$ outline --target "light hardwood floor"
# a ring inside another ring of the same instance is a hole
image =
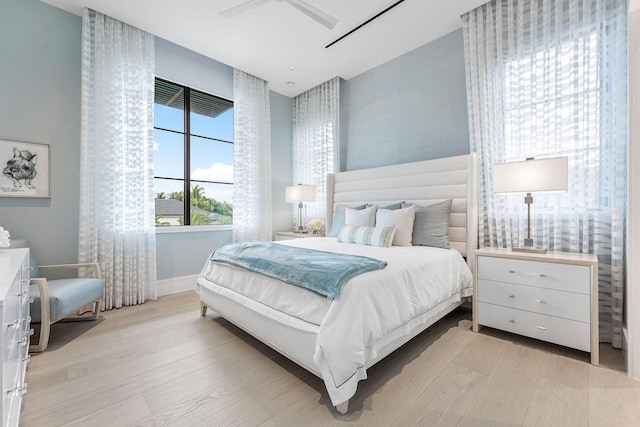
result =
[[[67,426],[71,425],[122,426],[196,425],[201,426],[253,425],[276,426],[317,426],[350,424],[380,426],[481,426],[485,425],[578,426],[640,425],[640,381],[632,381],[621,372],[623,363],[621,353],[602,343],[600,368],[590,365],[588,354],[484,328],[478,335],[471,332],[471,311],[458,309],[368,371],[370,377],[360,384],[346,416],[340,416],[330,405],[322,381],[224,320],[214,316],[200,317],[197,294],[187,291],[141,305],[103,313],[99,322],[53,324],[49,348],[45,353],[34,355],[27,374],[29,392],[25,395],[21,421],[22,426]]]

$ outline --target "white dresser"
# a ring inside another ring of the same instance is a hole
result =
[[[599,364],[597,256],[588,254],[556,253],[539,254],[520,252],[497,248],[484,248],[475,251],[473,315],[473,331],[477,333],[481,324],[487,326],[585,351],[591,353],[591,364]]]
[[[2,335],[0,339],[3,354],[1,374],[2,380],[2,416],[3,426],[18,426],[22,401],[22,397],[27,391],[25,380],[26,368],[29,361],[28,349],[31,335],[29,309],[29,249],[0,249],[0,314],[2,321]]]

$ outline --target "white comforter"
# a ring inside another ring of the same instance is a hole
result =
[[[365,362],[376,357],[378,350],[428,320],[427,312],[436,312],[472,293],[472,274],[459,252],[428,247],[399,247],[383,248],[341,243],[334,238],[315,238],[283,241],[277,243],[327,251],[360,255],[387,261],[388,265],[385,269],[366,273],[351,279],[344,287],[340,296],[332,301],[308,290],[224,264],[207,262],[198,280],[198,284],[215,291],[211,283],[227,288],[226,296],[231,296],[263,314],[296,328],[312,331],[318,334],[314,359],[323,378],[333,404],[338,405],[354,395],[359,381],[366,378]]]

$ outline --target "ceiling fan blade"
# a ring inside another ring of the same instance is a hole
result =
[[[281,0],[284,1],[316,21],[328,28],[331,29],[335,26],[338,20],[330,15],[301,0]]]
[[[219,13],[223,18],[231,18],[236,16],[244,12],[272,0],[250,0],[230,8]]]

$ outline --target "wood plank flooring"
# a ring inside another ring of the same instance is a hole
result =
[[[589,354],[485,328],[478,334],[471,333],[471,311],[461,309],[455,311],[368,371],[369,378],[360,384],[346,416],[339,415],[330,404],[322,381],[213,313],[201,318],[196,293],[184,292],[141,305],[103,313],[100,321],[53,324],[49,348],[45,353],[33,355],[27,375],[28,392],[24,397],[21,426],[165,426],[320,426],[348,424],[374,426],[584,426],[640,426],[640,383],[625,376],[621,352],[601,344],[601,367],[589,365]]]

